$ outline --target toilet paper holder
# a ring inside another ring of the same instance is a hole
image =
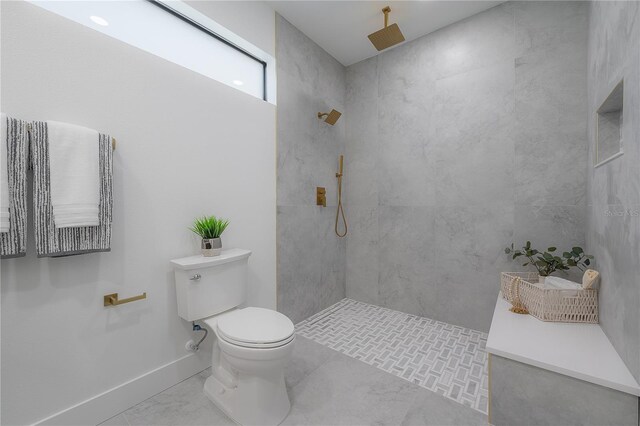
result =
[[[115,306],[124,304],[139,300],[146,299],[147,295],[145,291],[143,294],[123,299],[118,299],[118,293],[104,295],[104,306]]]

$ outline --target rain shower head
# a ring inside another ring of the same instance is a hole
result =
[[[384,28],[369,35],[369,39],[377,50],[381,51],[404,41],[405,39],[397,24],[388,25],[388,16],[391,10],[389,5],[381,10],[384,14]]]
[[[320,111],[317,115],[319,119],[324,119],[325,122],[331,125],[334,125],[342,115],[338,110],[332,109],[331,112],[327,113],[320,113]]]

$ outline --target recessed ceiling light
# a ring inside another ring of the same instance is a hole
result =
[[[109,24],[107,20],[99,16],[92,15],[91,17],[90,15],[90,20],[97,24],[101,26],[108,26]]]
[[[237,85],[238,86],[242,86],[244,83],[242,81],[238,80],[233,80],[233,84]]]

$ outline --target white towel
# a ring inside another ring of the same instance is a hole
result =
[[[99,217],[98,213],[100,193],[99,153],[99,135],[97,131],[70,124],[52,121],[47,121],[50,168],[51,196],[55,226],[59,228],[94,226],[99,226]]]
[[[1,125],[0,130],[0,213],[0,233],[4,233],[9,232],[10,226],[10,211],[9,209],[10,203],[8,179],[7,148],[7,117],[3,112],[0,116]]]
[[[582,290],[583,288],[581,284],[572,281],[557,277],[550,276],[545,279],[545,287],[560,290],[576,290],[574,291],[564,293],[565,295],[574,297],[577,296],[577,290]]]

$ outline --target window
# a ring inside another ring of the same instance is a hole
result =
[[[259,58],[261,51],[256,55],[214,32],[207,23],[199,22],[196,15],[205,16],[181,2],[167,2],[142,0],[130,1],[45,1],[36,0],[31,3],[101,32],[136,47],[261,99],[267,100],[266,78],[267,70],[267,61]]]

